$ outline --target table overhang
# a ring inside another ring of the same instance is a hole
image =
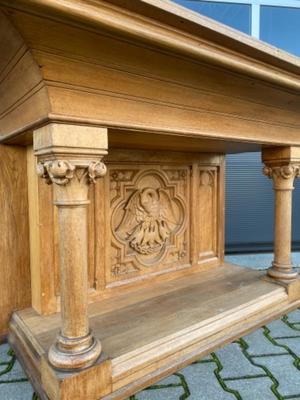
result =
[[[37,0],[8,2],[1,0],[2,53],[3,57],[0,90],[2,101],[0,112],[2,142],[8,142],[16,138],[21,144],[30,141],[32,130],[51,121],[109,127],[112,146],[122,146],[122,137],[129,135],[138,147],[138,131],[150,142],[166,135],[177,135],[178,146],[184,146],[187,137],[197,142],[196,147],[187,145],[187,150],[194,148],[209,152],[211,147],[220,152],[254,151],[265,145],[300,145],[299,129],[300,125],[300,62],[297,58],[167,1],[144,0],[125,2],[116,0],[108,2],[98,1],[79,2],[72,0]]]

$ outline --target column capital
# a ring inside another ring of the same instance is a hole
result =
[[[106,172],[106,168],[105,164],[101,161],[91,161],[86,165],[73,163],[67,160],[63,160],[43,161],[38,162],[37,167],[37,172],[39,176],[45,179],[48,184],[52,184],[52,183],[63,186],[67,185],[72,179],[76,179],[81,183],[84,179],[88,183],[95,183],[97,178],[103,177]],[[79,170],[84,170],[80,172]]]
[[[294,188],[293,183],[295,178],[300,177],[300,147],[290,146],[278,146],[276,147],[267,147],[262,149],[262,160],[265,165],[263,172],[268,177],[273,179],[273,188],[276,190],[293,190]]]
[[[34,153],[38,159],[37,168],[37,172],[39,176],[45,179],[48,184],[54,184],[55,188],[54,193],[56,200],[55,204],[64,203],[71,204],[88,203],[84,199],[87,195],[88,185],[96,182],[96,179],[104,176],[106,172],[106,166],[101,160],[107,153],[107,129],[88,126],[59,124],[57,123],[51,123],[34,131]]]
[[[300,165],[291,163],[281,165],[277,165],[272,163],[266,165],[263,169],[263,173],[269,178],[273,179],[273,186],[275,190],[293,190],[294,188],[293,183],[295,178],[300,176]]]

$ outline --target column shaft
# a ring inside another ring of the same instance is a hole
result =
[[[280,190],[276,189],[275,192],[275,209],[274,244],[274,263],[277,265],[281,265],[281,267],[287,266],[287,268],[291,268],[291,251],[292,209],[292,190]]]
[[[88,335],[89,331],[87,308],[87,292],[88,288],[87,263],[87,205],[82,205],[78,206],[58,206],[59,233],[60,253],[60,273],[61,291],[62,335],[69,338],[79,338]]]

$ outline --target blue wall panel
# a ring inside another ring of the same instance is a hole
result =
[[[245,153],[227,156],[226,167],[226,228],[225,239],[227,252],[271,251],[273,247],[274,196],[272,188],[272,181],[263,175],[261,159],[260,153]],[[293,249],[300,249],[300,180],[296,180],[293,195]]]

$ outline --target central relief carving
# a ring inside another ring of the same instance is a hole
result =
[[[129,198],[124,208],[124,216],[116,231],[119,237],[123,240],[128,241],[130,247],[140,254],[149,255],[160,253],[171,234],[180,224],[180,217],[175,210],[176,206],[165,189],[147,187],[141,190],[136,190]]]
[[[188,180],[187,168],[177,169],[150,169],[117,169],[111,170],[110,177],[111,208],[112,212],[111,223],[113,236],[112,245],[112,276],[142,273],[143,269],[151,267],[158,270],[173,267],[184,262],[187,257],[188,238],[187,227]]]

